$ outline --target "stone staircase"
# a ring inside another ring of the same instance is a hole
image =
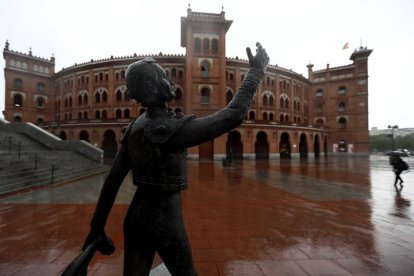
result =
[[[59,183],[108,171],[109,167],[99,162],[90,159],[76,151],[72,150],[60,150],[52,149],[24,133],[15,132],[0,130],[0,195],[25,189]]]

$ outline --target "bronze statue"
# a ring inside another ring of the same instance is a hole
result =
[[[186,149],[215,138],[235,128],[241,124],[253,100],[259,85],[263,79],[269,60],[265,50],[257,43],[256,55],[252,55],[250,48],[246,49],[249,60],[250,69],[234,98],[224,109],[203,118],[199,118],[169,111],[167,104],[174,96],[174,84],[168,79],[164,70],[151,58],[145,58],[130,65],[125,73],[129,97],[146,107],[146,112],[131,122],[123,132],[121,140],[122,145],[116,156],[112,167],[104,183],[91,223],[91,228],[84,244],[83,249],[99,238],[104,241],[97,248],[102,254],[111,255],[115,249],[112,241],[105,234],[104,227],[120,186],[128,172],[132,171],[133,183],[138,187],[127,213],[124,223],[125,254],[124,261],[124,275],[148,275],[156,252],[157,252],[172,275],[196,275],[189,243],[184,226],[181,204],[181,190],[187,189],[187,176]]]

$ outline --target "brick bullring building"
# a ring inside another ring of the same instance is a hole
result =
[[[231,151],[234,158],[270,158],[293,155],[304,157],[311,155],[318,156],[322,153],[337,152],[368,153],[368,58],[372,50],[361,48],[353,52],[350,58],[353,63],[343,66],[313,71],[313,64],[308,65],[308,78],[278,66],[269,65],[264,81],[258,89],[256,98],[242,125],[230,133],[189,150],[190,157],[220,159]],[[103,149],[108,157],[113,156],[118,148],[121,129],[145,110],[127,98],[125,82],[126,66],[144,57],[136,55],[86,62],[55,72],[55,58],[45,59],[11,50],[7,41],[2,55],[6,61],[5,76],[5,120],[12,121],[32,122],[63,139],[72,140],[85,140]],[[173,111],[204,116],[225,107],[237,91],[249,68],[247,60],[226,58],[226,33],[232,24],[232,20],[226,20],[224,11],[219,14],[194,12],[189,7],[186,17],[181,17],[181,46],[186,48],[186,55],[152,55],[177,85],[176,97],[169,105]]]

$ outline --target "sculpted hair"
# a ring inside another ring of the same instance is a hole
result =
[[[135,62],[128,66],[126,73],[126,82],[128,90],[129,98],[137,100],[139,93],[148,93],[154,92],[143,89],[144,82],[149,82],[157,80],[158,76],[156,71],[153,66],[156,62],[153,58],[148,57],[136,62]],[[146,95],[141,95],[142,99]]]

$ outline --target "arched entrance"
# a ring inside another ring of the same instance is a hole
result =
[[[320,156],[320,142],[319,135],[315,135],[314,140],[314,152],[315,158],[319,158]]]
[[[328,147],[327,138],[325,135],[324,140],[324,154],[326,158],[328,155]]]
[[[299,148],[300,158],[307,158],[308,156],[308,151],[307,138],[305,134],[303,132],[300,136]]]
[[[66,140],[67,138],[66,132],[64,131],[60,131],[59,137],[63,140]]]
[[[269,145],[267,137],[267,135],[264,131],[260,131],[257,135],[256,138],[255,147],[255,151],[256,159],[269,159]]]
[[[106,130],[104,133],[104,139],[102,145],[102,149],[104,152],[104,158],[112,159],[115,157],[117,150],[117,144],[115,132],[111,130]]]
[[[82,140],[89,142],[89,135],[87,131],[83,130],[82,130],[79,135],[79,139]]]
[[[285,133],[282,133],[281,138],[279,145],[279,149],[280,157],[281,159],[285,159],[290,158],[291,150],[290,138],[288,133],[287,132],[283,132]]]
[[[243,159],[243,145],[241,140],[241,136],[240,132],[234,130],[230,132],[229,132],[227,141],[226,145],[226,149],[227,159]]]

